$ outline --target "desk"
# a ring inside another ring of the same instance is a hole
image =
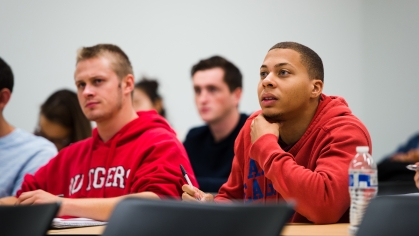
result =
[[[76,234],[83,235],[100,235],[104,232],[105,228],[105,226],[103,225],[101,226],[81,227],[77,228],[57,229],[48,230],[47,235],[78,235]]]
[[[285,236],[333,236],[348,236],[348,230],[349,224],[332,224],[324,225],[302,224],[287,224],[284,228],[280,235]],[[61,235],[59,234],[73,235],[82,234],[87,235],[91,234],[95,235],[99,235],[104,232],[105,226],[95,226],[91,227],[87,227],[64,229],[56,229],[48,231],[48,235]]]
[[[312,224],[287,224],[284,228],[280,235],[285,236],[341,236],[348,236],[349,234],[348,230],[349,224],[350,223],[341,223],[339,224],[316,225]]]

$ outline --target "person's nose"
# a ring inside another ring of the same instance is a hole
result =
[[[274,80],[274,75],[271,71],[262,81],[263,88],[264,87],[276,87],[276,84]]]
[[[208,91],[204,90],[202,90],[197,96],[197,100],[199,104],[203,104],[207,103],[209,94]]]
[[[92,97],[94,94],[94,86],[90,85],[91,84],[86,84],[84,89],[83,92],[83,96],[86,98]]]

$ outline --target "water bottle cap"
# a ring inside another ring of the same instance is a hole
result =
[[[356,152],[361,153],[367,153],[369,151],[369,147],[367,146],[357,146],[356,148]]]

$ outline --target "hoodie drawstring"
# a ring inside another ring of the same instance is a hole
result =
[[[105,181],[102,190],[102,195],[105,199],[106,195],[106,191],[105,190],[106,186],[106,182],[108,174],[109,168],[114,158],[113,158],[115,154],[117,143],[121,134],[122,133],[118,133],[112,140],[110,149],[107,155],[106,154],[105,165],[106,163],[105,170]]]

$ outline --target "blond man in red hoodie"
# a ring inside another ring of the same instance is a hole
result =
[[[322,60],[314,51],[303,45],[293,42],[283,42],[275,45],[269,50],[260,68],[260,78],[258,86],[258,99],[262,110],[251,115],[242,129],[235,142],[235,156],[231,173],[228,180],[220,189],[215,198],[210,194],[204,193],[198,189],[184,185],[182,198],[186,201],[205,201],[228,202],[239,199],[245,202],[272,202],[294,200],[297,204],[291,222],[302,222],[325,223],[349,222],[348,212],[350,203],[348,188],[348,171],[349,163],[356,152],[356,146],[371,146],[370,136],[366,128],[359,119],[354,116],[342,97],[323,95],[324,74]]]
[[[154,111],[136,112],[132,105],[132,92],[134,88],[134,78],[130,61],[125,53],[118,46],[107,44],[100,44],[95,46],[82,48],[78,53],[77,62],[74,78],[80,105],[84,113],[89,120],[96,122],[97,126],[93,131],[92,137],[72,144],[60,151],[58,155],[47,164],[39,169],[34,175],[26,175],[23,184],[16,197],[5,198],[0,200],[4,204],[39,204],[60,201],[61,205],[59,216],[65,215],[90,218],[103,221],[107,220],[116,204],[126,196],[157,199],[166,198],[180,198],[182,192],[181,185],[184,181],[178,165],[182,164],[192,176],[191,181],[196,184],[192,169],[185,150],[166,120]]]

